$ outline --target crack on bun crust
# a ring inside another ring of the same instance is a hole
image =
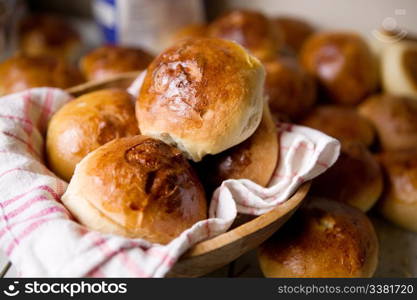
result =
[[[136,104],[136,114],[142,134],[161,140],[172,145],[176,145],[189,158],[195,161],[199,161],[207,154],[217,154],[244,141],[255,131],[260,122],[264,100],[263,91],[265,72],[261,63],[243,48],[234,42],[212,38],[182,40],[159,55],[148,67]]]
[[[144,238],[152,242],[167,243],[196,222],[207,217],[207,205],[203,188],[199,180],[188,162],[179,150],[160,141],[146,136],[136,136],[117,139],[104,145],[92,152],[81,161],[76,170],[65,195],[65,204],[81,223],[94,229],[108,233],[115,233],[134,238]],[[92,220],[100,219],[95,224]]]

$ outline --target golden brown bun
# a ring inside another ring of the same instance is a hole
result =
[[[18,54],[4,61],[0,65],[0,96],[25,90],[29,88],[38,87],[55,87],[65,89],[83,82],[83,78],[77,69],[62,61],[51,57],[41,56],[34,57]]]
[[[134,136],[114,140],[98,148],[83,159],[77,167],[66,192],[62,198],[63,202],[80,223],[92,229],[105,233],[116,234],[132,238],[143,238],[154,243],[166,244],[176,237],[183,231],[199,221],[207,218],[207,204],[201,184],[187,161],[178,150],[159,141],[145,136]]]
[[[149,64],[152,60],[153,56],[141,49],[137,48],[133,48],[111,45],[106,45],[95,49],[82,58],[80,63],[80,67],[85,76],[89,80],[100,80],[110,78],[118,74],[133,71],[146,69]]]
[[[81,41],[78,33],[61,17],[41,14],[42,15],[30,15],[23,19],[19,27],[19,49],[22,53],[34,56],[43,55],[55,57],[60,59],[71,60],[75,59],[79,53]]]
[[[294,58],[288,57],[281,57],[264,63],[266,74],[265,92],[269,99],[269,104],[273,114],[283,114],[288,116],[292,119],[298,119],[311,109],[316,99],[316,87],[314,79],[302,68]]]
[[[369,146],[373,143],[375,135],[374,129],[371,123],[367,119],[362,116],[353,108],[333,105],[324,105],[316,108],[307,115],[300,123],[303,125],[316,129],[344,142],[347,141],[351,141],[362,142],[365,146]]]
[[[359,106],[359,113],[370,120],[375,128],[381,144],[382,148],[386,150],[398,150],[416,148],[417,146],[417,101],[409,98],[385,94],[383,95],[377,95],[369,97],[366,101]]]
[[[328,198],[334,200],[344,202],[363,211],[368,211],[374,205],[381,195],[383,188],[383,176],[378,162],[362,143],[354,142],[346,142],[342,144],[342,150],[337,162],[325,172],[314,180],[312,185],[311,194]]]
[[[262,64],[236,43],[226,40],[209,38],[182,40],[172,47],[161,53],[149,66],[136,104],[136,114],[142,134],[162,140],[169,144],[174,145],[184,152],[188,158],[198,161],[207,154],[216,154],[240,143],[252,135],[261,121],[264,102],[263,90],[265,74]]]
[[[180,29],[176,32],[174,34],[172,38],[172,42],[176,42],[184,39],[193,38],[200,38],[205,37],[207,36],[207,32],[208,26],[204,24],[190,24]]]
[[[378,205],[379,209],[383,216],[392,222],[408,230],[417,232],[417,149],[412,150],[384,152],[379,158],[386,177],[384,194]]]
[[[235,41],[250,51],[250,52],[261,60],[267,60],[275,57],[282,42],[282,34],[274,24],[266,17],[262,13],[243,10],[235,10],[221,16],[215,20],[209,25],[208,34],[209,36],[219,38]]]
[[[276,167],[278,160],[278,133],[274,122],[267,106],[265,105],[262,121],[253,135],[242,143],[216,155],[212,156],[206,156],[198,165],[199,174],[207,191],[211,191],[220,186],[223,181],[229,179],[248,179],[262,186],[267,186]]]
[[[283,33],[283,38],[284,44],[292,49],[295,53],[299,52],[302,46],[309,36],[310,37],[314,32],[316,30],[309,24],[303,20],[291,17],[282,16],[274,19],[274,22]]]
[[[261,269],[266,277],[318,277],[322,278],[335,277],[372,277],[377,266],[378,260],[378,240],[373,227],[367,216],[357,209],[339,202],[323,199],[314,199],[302,207],[287,224],[272,237],[260,246],[258,254]]]
[[[377,86],[378,78],[377,65],[374,57],[365,41],[359,36],[355,34],[336,32],[331,32],[327,33],[318,33],[311,36],[305,43],[302,48],[300,55],[300,61],[310,74],[316,77],[324,91],[331,101],[339,104],[352,105],[358,104],[367,96],[374,91]]]
[[[133,101],[132,97],[126,91],[115,89],[108,89],[86,94],[66,104],[54,115],[49,123],[46,142],[46,148],[50,168],[58,175],[65,180],[69,181],[74,171],[76,164],[90,152],[102,145],[114,139],[126,136],[130,136],[139,134],[138,126],[135,117]]]

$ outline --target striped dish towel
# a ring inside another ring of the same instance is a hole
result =
[[[316,177],[334,163],[339,153],[340,146],[338,141],[312,129],[280,123],[280,163],[268,188],[263,188],[248,180],[226,180],[215,192],[209,210],[209,219],[197,223],[167,245],[152,244],[142,239],[130,239],[91,231],[75,222],[60,200],[68,184],[59,179],[46,167],[44,157],[44,140],[48,121],[53,113],[72,98],[63,91],[51,88],[37,88],[0,98],[0,117],[0,245],[22,276],[41,277],[163,277],[187,249],[198,242],[227,231],[236,216],[237,212],[258,215],[266,212],[287,199],[304,182]]]

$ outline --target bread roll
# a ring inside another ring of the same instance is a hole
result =
[[[64,105],[59,111],[55,113],[50,122],[48,128],[46,143],[47,156],[50,168],[58,175],[65,180],[69,181],[74,171],[76,164],[90,152],[102,145],[116,138],[127,136],[131,136],[139,134],[138,126],[135,117],[134,107],[132,98],[126,91],[115,89],[108,89],[86,94]]]
[[[370,96],[366,101],[359,106],[359,113],[371,121],[376,131],[383,149],[388,150],[395,150],[408,149],[417,147],[417,124],[416,120],[417,112],[417,101],[404,97],[399,97],[386,94]]]
[[[311,109],[316,99],[316,84],[312,76],[309,75],[298,63],[296,59],[289,57],[280,57],[273,60],[265,62],[266,75],[265,92],[268,97],[271,110],[274,115],[279,115],[283,114],[295,120],[301,117]]]
[[[250,51],[250,52],[261,60],[273,59],[277,54],[278,50],[282,43],[282,34],[276,26],[265,16],[258,12],[242,10],[235,10],[221,16],[216,19],[209,25],[208,36],[235,41]]]
[[[81,69],[85,76],[89,80],[101,80],[109,78],[122,73],[133,71],[146,69],[149,64],[153,59],[152,55],[141,49],[137,48],[133,48],[111,45],[106,45],[95,49],[82,58],[80,64]]]
[[[383,88],[388,93],[410,97],[417,100],[417,42],[408,41],[406,42],[405,41],[393,43],[388,46],[382,51],[381,62],[381,69]]]
[[[30,15],[23,19],[19,27],[19,49],[22,53],[33,56],[44,55],[66,60],[75,60],[80,53],[81,45],[81,40],[77,31],[72,27],[61,17],[43,14],[38,14],[36,15]]]
[[[417,232],[417,149],[409,150],[385,152],[379,158],[386,177],[384,194],[378,205],[379,210],[385,218],[397,225],[412,231]]]
[[[283,43],[296,53],[299,53],[300,50],[305,41],[315,32],[314,28],[308,23],[301,19],[286,16],[282,16],[274,19],[274,23],[276,24],[278,28],[283,34]]]
[[[176,32],[172,38],[172,43],[177,42],[184,39],[193,38],[199,38],[206,37],[207,35],[207,30],[208,26],[204,24],[191,24],[182,28]]]
[[[266,277],[318,277],[322,278],[337,277],[372,277],[377,266],[378,260],[378,240],[372,224],[366,216],[359,210],[339,202],[323,199],[315,199],[302,207],[287,224],[268,240],[260,246],[258,254],[260,264],[262,271]]]
[[[84,80],[79,72],[79,71],[66,63],[52,57],[41,56],[31,57],[20,54],[12,57],[4,61],[0,64],[0,96],[18,92],[35,87],[49,87],[66,88],[80,84]]]
[[[356,105],[376,89],[378,81],[378,74],[376,61],[367,44],[361,37],[355,34],[339,32],[324,32],[312,35],[303,46],[300,55],[300,60],[302,64],[307,70],[311,74],[318,80],[323,90],[329,99],[335,103],[347,105]]]
[[[216,154],[240,143],[253,134],[261,121],[264,102],[263,90],[265,74],[262,64],[236,43],[220,39],[204,38],[183,40],[160,54],[149,66],[139,95],[136,104],[136,114],[142,134],[159,139],[169,144],[174,145],[184,152],[187,157],[199,162],[206,154]]]
[[[253,135],[243,142],[227,150],[216,155],[208,155],[198,164],[197,168],[206,190],[211,191],[220,186],[223,181],[229,179],[248,179],[262,186],[267,186],[277,165],[278,159],[278,133],[274,122],[266,104],[265,106],[262,121]]]
[[[375,131],[370,121],[363,117],[353,108],[333,105],[324,105],[316,108],[307,115],[304,119],[300,121],[301,124],[321,131],[343,142],[347,141],[362,142],[365,146],[369,146],[373,143],[375,135]]]
[[[383,187],[383,176],[379,164],[373,156],[362,143],[354,142],[346,142],[342,144],[341,153],[336,163],[325,172],[314,180],[310,194],[324,197],[338,201],[344,202],[365,212],[369,210],[374,205],[381,195]]]
[[[85,157],[76,168],[74,175],[62,199],[65,205],[80,223],[91,229],[105,233],[121,235],[131,238],[142,238],[154,243],[166,244],[195,223],[207,217],[206,201],[202,186],[187,161],[178,150],[159,141],[145,136],[133,136],[114,140],[100,147]]]

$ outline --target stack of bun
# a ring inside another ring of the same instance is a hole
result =
[[[106,233],[117,234],[132,238],[142,238],[155,243],[166,244],[199,220],[207,218],[207,200],[213,191],[223,180],[245,178],[264,186],[268,184],[278,162],[278,135],[263,92],[265,73],[263,65],[242,47],[234,42],[215,38],[181,39],[155,58],[148,67],[138,97],[134,100],[125,90],[109,89],[88,93],[64,105],[53,117],[49,124],[47,136],[47,155],[50,169],[70,183],[62,201],[78,221],[89,228]],[[206,168],[208,161],[211,168]]]
[[[373,227],[364,213],[375,206],[385,218],[409,230],[417,231],[417,163],[415,158],[417,154],[417,45],[411,41],[396,43],[382,50],[378,61],[365,40],[355,33],[334,31],[320,32],[304,20],[282,16],[270,19],[258,11],[234,10],[218,17],[208,24],[191,24],[174,35],[172,47],[155,57],[143,50],[119,46],[102,46],[82,57],[79,65],[86,80],[107,79],[121,73],[146,69],[139,94],[135,100],[123,89],[107,89],[85,94],[63,106],[52,118],[48,127],[46,152],[49,167],[70,184],[62,200],[79,222],[95,230],[166,244],[191,225],[207,217],[207,200],[222,181],[229,179],[248,179],[266,187],[278,163],[279,141],[274,121],[290,121],[322,131],[341,141],[341,155],[335,164],[313,182],[309,201],[282,230],[259,248],[259,261],[266,277],[371,277],[377,265],[378,244]],[[62,20],[46,16],[32,16],[20,25],[19,53],[0,64],[0,96],[39,86],[66,88],[83,82],[81,73],[65,61],[72,57],[80,43],[79,35]]]

